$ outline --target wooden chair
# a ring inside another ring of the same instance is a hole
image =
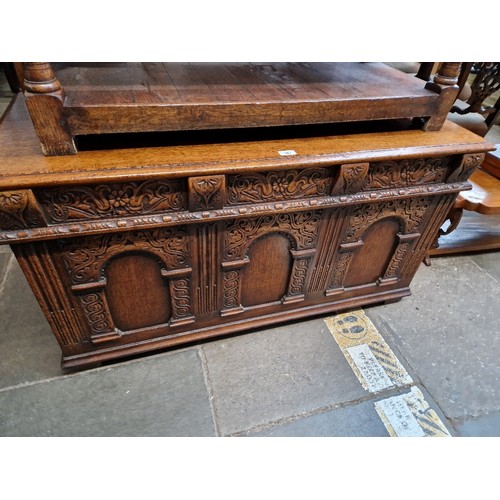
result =
[[[460,193],[454,206],[448,217],[449,225],[446,230],[441,230],[434,249],[430,252],[430,256],[500,249],[500,144],[495,152],[486,154],[485,159],[478,169],[468,178],[472,185],[472,190]],[[449,115],[450,120],[483,137],[488,133],[493,125],[497,122],[500,110],[500,97],[493,105],[485,106],[485,101],[495,95],[500,89],[500,63],[489,63],[467,63],[470,67],[469,72],[473,66],[478,69],[476,76],[472,82],[470,96],[466,101],[457,100]],[[462,217],[468,213],[476,213],[487,217]]]

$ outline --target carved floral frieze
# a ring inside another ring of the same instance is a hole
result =
[[[361,186],[360,190],[366,190],[381,189],[420,185],[430,183],[437,183],[444,182],[450,172],[452,165],[452,157],[443,157],[445,158],[415,159],[408,159],[396,161],[387,161],[371,164],[365,180]]]
[[[182,187],[181,181],[176,180],[158,181],[135,182],[82,186],[63,188],[43,189],[36,194],[51,220],[58,223],[77,220],[132,215],[143,215],[160,212],[178,211],[186,208],[186,194]]]
[[[277,171],[262,173],[241,174],[228,176],[228,204],[233,205],[271,201],[287,200],[297,198],[305,198],[313,196],[325,196],[329,194],[332,180],[328,169],[316,169]]]

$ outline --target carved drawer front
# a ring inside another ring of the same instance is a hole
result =
[[[133,182],[93,185],[50,188],[37,190],[36,195],[49,220],[53,223],[62,223],[66,222],[138,215],[140,216],[155,213],[179,211],[187,209],[187,194],[184,180],[173,180],[157,181],[151,181]]]
[[[97,343],[119,339],[123,334],[159,325],[167,327],[185,324],[195,321],[192,310],[191,285],[192,270],[190,266],[189,240],[186,228],[181,226],[174,228],[163,228],[147,231],[138,231],[92,236],[59,242],[62,259],[69,275],[70,287],[74,295],[78,300],[89,329],[91,342]]]

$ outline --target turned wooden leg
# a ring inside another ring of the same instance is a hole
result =
[[[64,155],[77,153],[73,138],[66,120],[63,109],[64,93],[60,83],[57,79],[49,63],[24,63],[24,92],[26,99],[26,104],[42,147],[43,154],[48,156],[53,155]]]
[[[439,103],[437,112],[425,123],[424,130],[431,131],[440,130],[448,114],[458,95],[459,89],[458,82],[460,74],[461,63],[442,63],[434,79],[426,84],[425,88],[439,94]]]

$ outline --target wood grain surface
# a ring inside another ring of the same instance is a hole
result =
[[[187,144],[169,145],[169,136],[164,138],[165,147],[140,147],[81,152],[77,155],[58,157],[43,157],[39,143],[25,106],[23,96],[19,95],[14,101],[11,110],[4,115],[4,120],[0,125],[0,189],[29,188],[50,185],[54,186],[82,182],[94,182],[139,179],[169,178],[195,175],[232,173],[298,167],[307,167],[388,159],[392,157],[409,158],[493,150],[495,146],[476,135],[450,122],[446,122],[441,131],[401,130],[390,133],[371,131],[364,133],[350,133],[321,136],[311,135],[274,138],[272,132],[268,132],[268,139],[250,142],[247,136],[234,136],[229,140],[224,141],[224,133],[211,138],[216,140],[211,143],[197,143],[195,137]],[[294,156],[280,156],[279,151],[296,151]]]
[[[244,135],[211,135],[219,141],[204,141],[195,136],[162,146],[130,147],[85,151],[69,156],[44,156],[21,96],[0,125],[0,243],[10,245],[63,352],[63,368],[85,367],[100,362],[318,314],[407,297],[413,276],[429,251],[459,192],[469,188],[467,179],[494,145],[449,122],[438,132],[411,129],[383,132],[374,124],[328,135],[310,133],[273,136],[272,132],[253,140]],[[284,150],[296,153],[282,156]]]

